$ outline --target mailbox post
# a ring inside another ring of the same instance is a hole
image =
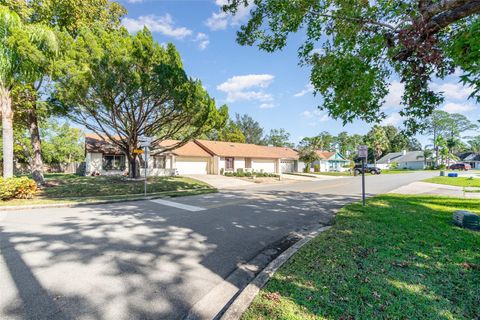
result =
[[[358,157],[361,158],[362,166],[362,204],[364,207],[366,203],[365,196],[365,162],[368,156],[368,146],[364,145],[359,145],[357,149]]]

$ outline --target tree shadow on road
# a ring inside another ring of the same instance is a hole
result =
[[[233,192],[204,196],[180,198],[174,201],[208,207],[205,211],[189,212],[144,201],[48,210],[41,212],[10,213],[9,218],[18,215],[19,220],[13,225],[0,228],[0,244],[4,266],[0,258],[0,281],[12,285],[12,294],[0,296],[0,317],[30,319],[54,318],[63,319],[182,319],[197,301],[234,271],[242,263],[249,261],[270,244],[277,242],[292,232],[332,223],[336,211],[348,202],[357,201],[358,197],[284,191],[261,191],[254,194]],[[21,221],[27,221],[30,215],[45,215],[45,219],[35,216],[31,225],[20,225]]]

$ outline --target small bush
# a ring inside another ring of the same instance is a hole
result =
[[[304,168],[303,170],[305,173],[309,173],[310,171],[310,165],[307,164]]]
[[[15,198],[20,199],[28,199],[33,197],[37,190],[37,186],[34,180],[30,179],[26,177],[21,177],[17,178],[8,178],[6,179],[0,178],[0,200],[7,200]]]
[[[318,165],[314,165],[314,172],[320,172],[320,166]]]
[[[390,164],[390,169],[397,169],[398,167],[398,162],[395,161]]]
[[[440,170],[445,170],[446,169],[446,165],[444,164],[440,164],[438,168]]]

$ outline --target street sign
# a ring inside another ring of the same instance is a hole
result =
[[[357,149],[358,157],[361,158],[367,158],[368,156],[368,146],[364,145],[358,145]]]
[[[134,149],[133,152],[135,154],[143,154],[144,152],[144,150],[142,149]]]

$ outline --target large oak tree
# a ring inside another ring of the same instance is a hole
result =
[[[143,136],[155,137],[154,144],[163,140],[182,136],[181,140],[163,151],[175,149],[188,141],[224,124],[228,115],[226,105],[217,110],[214,99],[210,98],[199,82],[188,77],[184,71],[180,57],[173,44],[163,47],[155,41],[147,28],[132,36],[123,28],[117,31],[107,31],[99,29],[84,29],[71,44],[70,56],[61,67],[63,75],[58,77],[54,101],[64,109],[72,121],[79,123],[108,141],[118,146],[125,154],[129,163],[129,177],[137,177],[137,154],[133,151],[139,147],[139,140]]]
[[[406,117],[405,125],[414,132],[443,100],[442,94],[430,89],[429,84],[434,77],[443,78],[458,68],[463,71],[462,81],[467,85],[474,85],[476,99],[480,100],[480,49],[480,0],[416,0],[402,1],[380,0],[376,1],[360,0],[227,0],[223,10],[234,15],[241,6],[251,6],[251,19],[238,31],[237,40],[242,45],[257,45],[260,49],[271,52],[287,46],[287,38],[291,33],[305,32],[305,40],[298,51],[302,63],[312,67],[310,80],[316,92],[324,97],[322,108],[326,109],[332,117],[342,119],[345,123],[358,117],[369,122],[377,121],[385,117],[381,107],[388,92],[391,76],[396,75],[405,86],[402,102],[403,108],[400,114]]]

